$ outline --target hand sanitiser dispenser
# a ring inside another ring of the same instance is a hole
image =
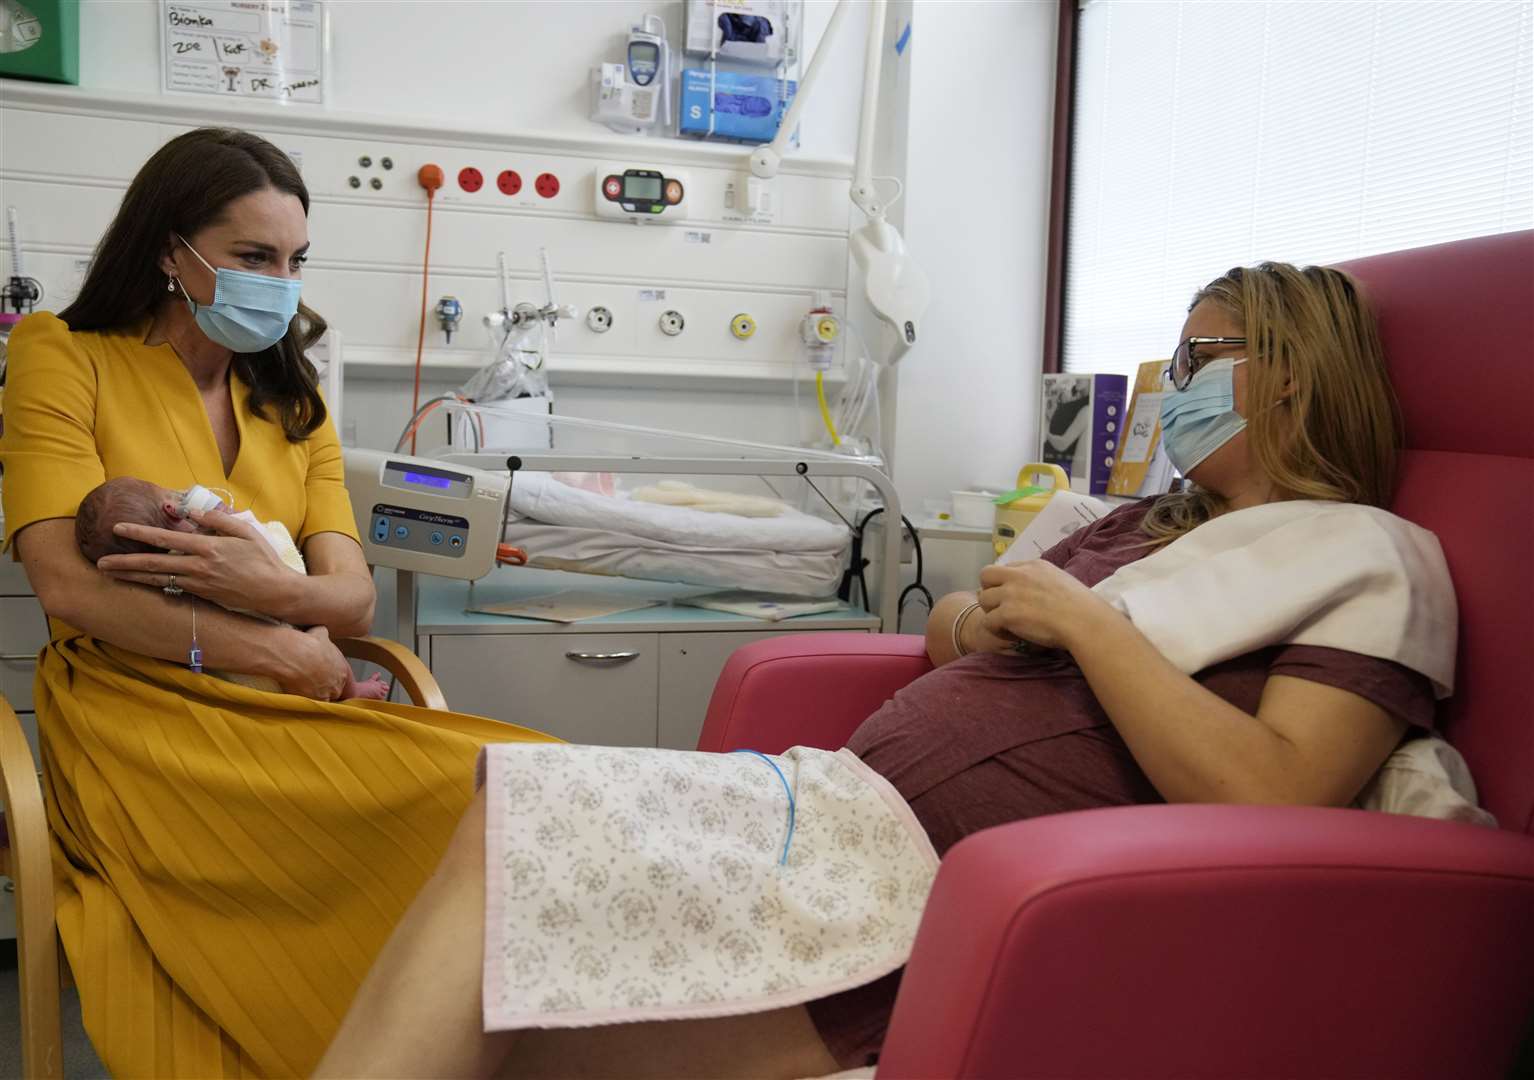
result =
[[[628,37],[625,64],[605,63],[593,71],[593,96],[591,117],[619,133],[646,133],[663,126],[669,121],[671,72],[670,51],[665,34],[665,23],[659,15],[647,14],[639,25],[632,28]]]

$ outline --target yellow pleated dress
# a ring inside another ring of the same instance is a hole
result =
[[[257,691],[113,646],[53,619],[50,643],[39,659],[35,693],[53,846],[60,934],[79,990],[86,1029],[104,1063],[117,1078],[307,1075],[323,1051],[378,950],[438,860],[472,794],[477,749],[485,742],[547,740],[537,732],[487,719],[384,703],[329,703]],[[283,522],[300,545],[319,532],[356,533],[345,490],[340,446],[329,420],[306,441],[290,444],[279,425],[251,414],[245,384],[230,376],[241,443],[234,471],[226,477],[209,422],[192,379],[171,347],[143,345],[148,323],[120,331],[71,333],[55,316],[40,313],[23,320],[10,338],[4,436],[0,438],[7,543],[31,522],[73,516],[83,495],[106,478],[132,474],[178,490],[195,483],[229,490],[238,509]]]

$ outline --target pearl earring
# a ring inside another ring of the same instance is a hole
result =
[[[168,275],[167,278],[167,292],[174,292],[175,289],[174,278]]]

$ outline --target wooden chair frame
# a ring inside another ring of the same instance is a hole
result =
[[[50,842],[37,766],[16,713],[0,695],[0,797],[5,815],[0,821],[0,873],[11,878],[15,885],[18,969],[20,989],[22,1074],[35,1080],[53,1080],[62,1076],[62,1043],[60,1017],[60,955],[55,918]],[[392,641],[376,638],[336,639],[335,644],[346,657],[374,664],[388,671],[414,704],[438,711],[447,709],[443,693],[424,663],[404,646]]]

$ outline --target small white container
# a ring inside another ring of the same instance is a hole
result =
[[[994,522],[995,507],[993,500],[997,497],[995,493],[980,491],[952,491],[951,495],[953,506],[953,523],[969,526],[990,529]]]

